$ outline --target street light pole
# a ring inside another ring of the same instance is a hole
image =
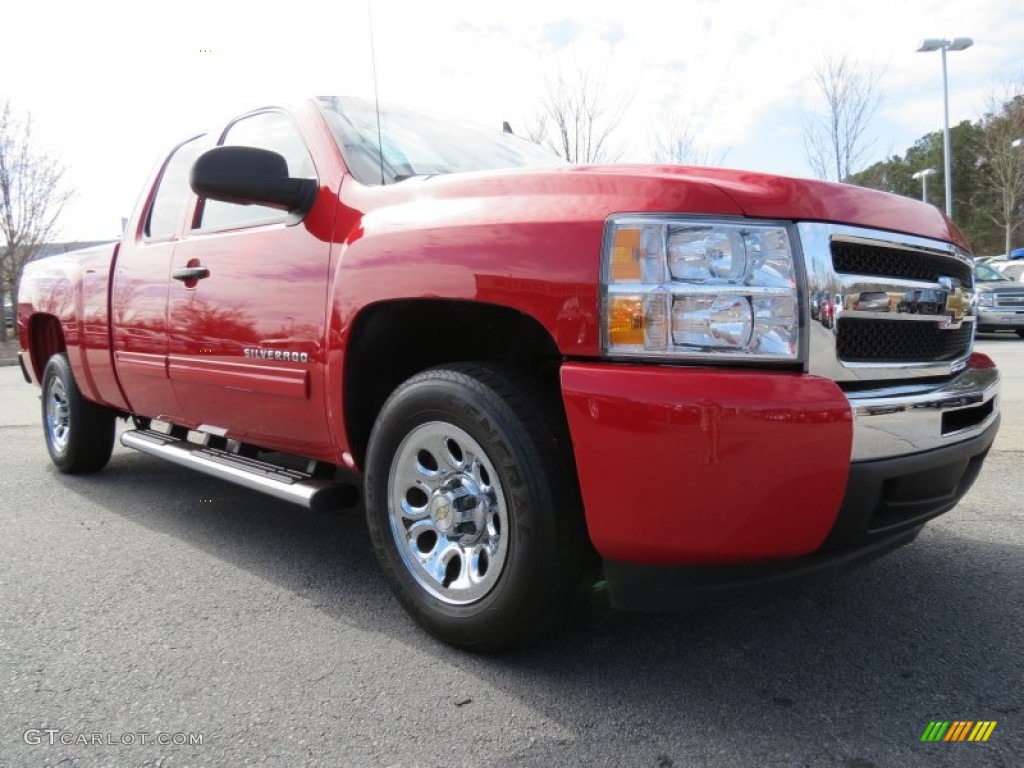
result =
[[[944,157],[945,203],[946,215],[952,219],[952,177],[951,144],[949,117],[948,80],[946,54],[948,50],[957,51],[964,50],[973,44],[973,39],[965,37],[959,37],[952,40],[940,39],[925,39],[917,52],[929,52],[937,50],[941,51],[942,65],[944,105]]]
[[[913,174],[911,179],[921,179],[922,183],[922,201],[927,203],[927,178],[931,175],[937,173],[937,170],[933,168],[927,168]]]
[[[947,63],[947,45],[943,45],[941,52],[943,83],[944,109],[944,172],[945,194],[945,208],[947,217],[952,218],[952,185],[951,140],[949,120],[949,109]]]

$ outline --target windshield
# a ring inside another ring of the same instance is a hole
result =
[[[976,279],[983,282],[1009,281],[1009,279],[998,271],[985,265],[976,265],[975,270]]]
[[[373,101],[346,97],[321,97],[317,101],[324,113],[334,137],[353,176],[362,183],[375,185],[395,183],[411,177],[484,170],[562,165],[564,161],[536,145],[514,135],[449,121],[422,112],[383,105],[380,111],[380,143],[378,139],[377,113]],[[380,155],[378,144],[383,147],[383,181]]]

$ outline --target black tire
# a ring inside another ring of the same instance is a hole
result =
[[[1024,330],[1015,330],[1016,334],[1021,338],[1024,338]]]
[[[90,402],[83,398],[72,373],[67,357],[62,353],[50,358],[44,371],[42,382],[42,416],[45,439],[51,459],[62,473],[74,474],[99,470],[109,462],[113,447],[116,415],[114,411]]]
[[[366,463],[365,490],[367,521],[377,560],[398,599],[419,624],[442,641],[476,652],[492,653],[535,640],[557,629],[581,602],[594,560],[587,536],[563,410],[531,381],[498,367],[461,363],[422,372],[399,386],[383,407],[371,433]]]

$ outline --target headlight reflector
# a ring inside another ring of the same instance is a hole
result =
[[[669,255],[669,266],[672,279],[704,283],[733,280],[744,273],[746,266],[746,251],[739,232],[705,225],[692,225],[674,226],[668,225],[667,230],[667,247]]]
[[[605,255],[605,353],[613,355],[704,357],[726,354],[756,359],[795,360],[799,357],[799,317],[794,259],[786,225],[779,224],[647,216],[622,216],[609,219],[608,249]]]
[[[725,296],[680,296],[673,301],[673,342],[675,346],[714,349],[743,349],[749,342],[753,326],[753,319],[750,301],[745,297]]]

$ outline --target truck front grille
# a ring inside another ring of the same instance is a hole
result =
[[[995,293],[995,306],[1006,307],[1020,308],[1024,307],[1024,290],[1017,292],[1005,292]]]
[[[922,322],[907,322],[896,320],[878,320],[841,317],[838,322],[837,345],[838,358],[845,362],[906,364],[958,360],[969,353],[973,334],[973,325],[966,324],[956,329],[941,329],[938,323]]]
[[[972,284],[972,271],[968,265],[954,261],[943,255],[891,247],[854,242],[832,241],[831,246],[833,268],[837,273],[938,282],[940,277],[956,278],[964,286]]]
[[[964,367],[971,352],[975,325],[973,263],[969,254],[953,244],[939,240],[851,226],[802,221],[797,226],[806,274],[808,372],[845,383],[949,377]],[[1024,289],[1022,285],[1020,306],[1024,309]]]

